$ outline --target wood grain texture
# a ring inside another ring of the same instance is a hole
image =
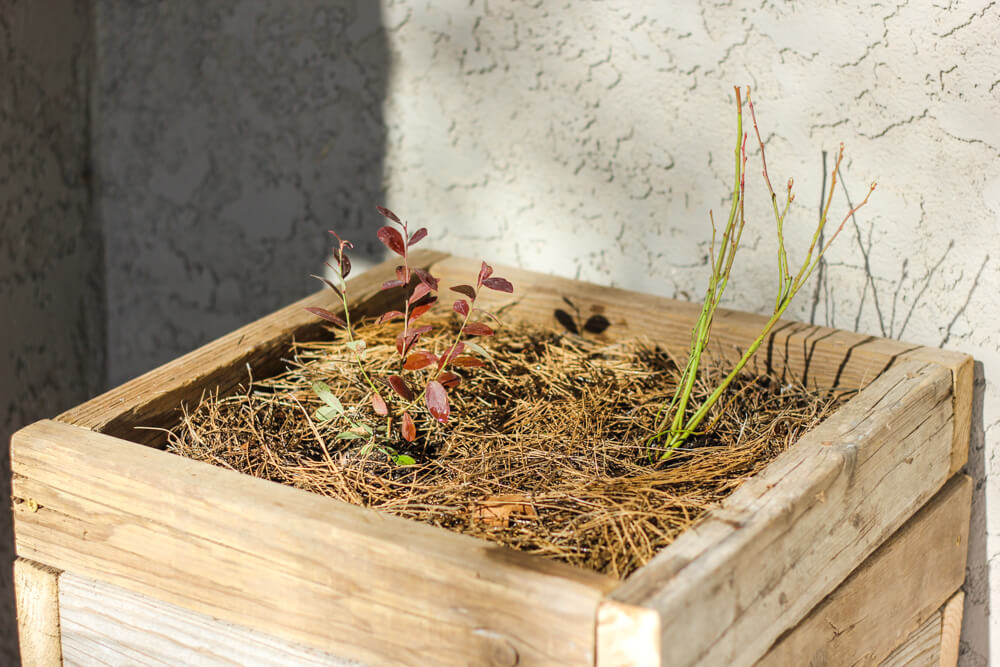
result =
[[[942,626],[940,667],[955,667],[958,661],[960,646],[960,638],[964,611],[965,593],[960,590],[942,607]]]
[[[885,658],[913,632],[942,607],[964,581],[972,486],[971,477],[960,475],[955,477],[807,616],[773,645],[756,667],[779,667],[792,664],[825,665],[875,665]]]
[[[361,664],[316,649],[290,642],[111,585],[66,572],[60,582],[59,609],[62,620],[62,642],[64,665],[86,667],[97,664],[111,667],[196,665],[200,667],[234,667],[240,665],[253,665],[257,667],[353,667]]]
[[[610,596],[617,601],[657,610],[661,617],[661,652],[664,665],[710,664],[749,665],[760,659],[778,636],[801,619],[944,485],[949,475],[952,440],[951,372],[939,365],[907,360],[896,365],[772,463],[762,474],[747,481],[724,503],[628,579]]]
[[[906,359],[935,363],[949,369],[953,376],[955,423],[952,452],[952,472],[960,471],[967,459],[971,416],[973,359],[968,355],[783,319],[757,352],[751,365],[787,380],[795,379],[810,387],[859,389],[870,383],[884,371]],[[484,290],[481,298],[484,304],[506,308],[507,317],[559,325],[554,313],[559,310],[582,323],[594,315],[607,319],[608,327],[599,337],[614,339],[630,336],[644,336],[661,344],[675,356],[685,359],[690,343],[690,332],[700,312],[701,305],[498,265],[495,271],[514,282],[515,292],[511,295]],[[762,331],[767,317],[720,308],[716,316],[708,355],[730,359],[737,358]],[[433,271],[447,282],[467,281],[478,269],[478,262],[458,256],[449,256],[434,263]]]
[[[881,663],[878,667],[938,667],[942,665],[941,656],[942,628],[942,610],[937,610]]]
[[[58,603],[59,571],[45,565],[19,557],[14,562],[14,581],[17,600],[17,620],[22,664],[28,667],[59,667],[62,663],[60,639],[60,619]]]
[[[615,580],[464,536],[186,459],[59,422],[43,420],[16,433],[12,443],[15,534],[19,555],[345,657],[382,664],[529,664],[594,662],[596,606]]]
[[[327,337],[328,324],[303,309],[308,306],[322,307],[338,314],[344,309],[331,290],[325,289],[232,332],[187,354],[61,414],[56,419],[135,442],[158,445],[163,439],[162,431],[137,429],[171,427],[176,420],[176,412],[181,403],[197,401],[203,392],[218,389],[223,393],[248,379],[248,365],[257,377],[266,376],[280,367],[280,360],[294,338],[312,340]],[[350,302],[354,316],[381,312],[393,295],[378,290],[382,282],[394,277],[395,260],[389,260],[348,281]],[[448,255],[436,251],[422,250],[411,253],[412,266],[425,268]]]

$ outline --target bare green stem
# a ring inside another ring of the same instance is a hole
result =
[[[712,220],[713,230],[709,287],[697,322],[693,330],[689,358],[676,391],[668,405],[661,407],[657,414],[655,433],[647,439],[646,444],[651,456],[658,451],[660,460],[666,459],[697,430],[710,411],[770,333],[850,217],[867,202],[876,185],[872,184],[864,200],[848,212],[832,236],[817,250],[817,244],[826,225],[836,183],[836,174],[843,158],[844,146],[840,146],[829,193],[805,258],[794,277],[790,272],[784,236],[784,222],[794,197],[792,190],[793,181],[789,178],[785,206],[780,208],[767,171],[764,143],[759,130],[749,88],[746,91],[747,103],[760,150],[763,176],[770,195],[778,239],[778,267],[779,281],[774,311],[759,335],[744,352],[732,370],[701,404],[688,417],[687,412],[702,355],[707,347],[712,321],[728,281],[744,225],[746,137],[742,129],[742,105],[738,87],[736,91],[738,141],[736,151],[733,202],[717,256],[714,251],[715,225]]]

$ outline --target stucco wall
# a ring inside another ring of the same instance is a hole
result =
[[[96,1],[97,67],[95,78],[94,159],[97,193],[107,248],[109,379],[113,385],[165,362],[317,288],[309,274],[321,269],[331,227],[353,231],[373,222],[370,203],[380,199],[384,125],[381,108],[388,61],[378,4],[361,0],[264,3],[256,0],[169,3]],[[371,242],[358,248],[361,254],[378,252]]]
[[[8,439],[12,431],[29,422],[54,415],[96,393],[102,387],[104,370],[102,248],[96,220],[90,215],[88,175],[88,91],[91,62],[91,25],[87,1],[63,0],[39,3],[28,0],[0,0],[0,318],[0,472],[0,636],[0,665],[18,665],[10,570],[13,551],[10,521]]]
[[[767,143],[770,173],[777,187],[794,174],[797,194],[789,236],[800,250],[817,217],[822,184],[840,140],[848,149],[833,207],[841,216],[876,177],[880,188],[830,251],[825,272],[794,304],[790,317],[972,353],[981,363],[979,385],[984,406],[974,438],[970,469],[977,480],[963,646],[964,665],[984,664],[988,655],[1000,660],[1000,614],[988,619],[987,608],[1000,609],[1000,569],[987,565],[1000,551],[1000,471],[994,459],[1000,445],[997,378],[1000,374],[1000,311],[994,304],[1000,285],[1000,144],[999,5],[990,2],[912,3],[725,3],[669,2],[536,3],[399,1],[386,6],[392,73],[385,110],[389,131],[385,162],[388,203],[395,211],[430,227],[434,245],[450,250],[648,292],[699,298],[705,286],[709,209],[726,210],[735,134],[732,84],[752,85]],[[751,159],[751,188],[757,196],[727,304],[763,313],[773,306],[775,241],[756,162]]]
[[[839,140],[848,150],[833,209],[841,213],[878,177],[880,188],[830,252],[825,270],[789,312],[795,318],[966,351],[980,359],[980,400],[969,470],[977,478],[963,651],[963,663],[975,666],[1000,653],[1000,614],[990,621],[988,607],[1000,608],[1000,571],[987,564],[1000,550],[999,392],[993,378],[1000,373],[999,314],[992,302],[1000,284],[997,226],[1000,204],[1000,82],[996,73],[1000,6],[988,2],[914,3],[756,3],[751,7],[699,3],[422,1],[291,2],[131,3],[97,0],[98,66],[95,85],[94,158],[107,251],[111,380],[117,383],[313,288],[305,274],[318,269],[329,227],[358,238],[374,224],[370,206],[384,200],[399,213],[430,228],[434,246],[458,252],[659,294],[698,298],[705,287],[709,208],[725,209],[734,136],[732,84],[753,85],[776,184],[794,174],[798,196],[788,234],[798,250],[811,232]],[[774,238],[758,179],[749,224],[727,304],[763,313],[774,300]]]

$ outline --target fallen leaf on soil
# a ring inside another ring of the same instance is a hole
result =
[[[534,519],[538,517],[536,510],[527,496],[519,494],[493,496],[485,500],[478,501],[472,511],[472,515],[474,519],[486,525],[504,527],[510,525],[511,516],[516,514],[515,518],[525,518]]]

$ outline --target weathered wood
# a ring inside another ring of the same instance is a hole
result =
[[[952,372],[938,365],[907,361],[897,364],[771,464],[762,474],[746,482],[717,510],[667,548],[611,594],[613,600],[657,610],[661,617],[661,653],[664,665],[710,664],[747,665],[758,660],[783,631],[799,621],[942,487],[949,475],[952,440]]]
[[[648,609],[620,603],[612,600],[604,600],[599,607],[597,623],[597,657],[596,664],[600,667],[625,667],[656,664],[659,658],[660,617],[655,611]]]
[[[42,421],[18,431],[12,439],[17,550],[21,555],[229,621],[357,660],[406,664],[534,664],[556,662],[593,663],[597,605],[616,580],[464,536],[215,467],[58,422]]]
[[[163,432],[153,429],[172,426],[177,420],[177,410],[181,403],[196,402],[204,391],[227,391],[248,379],[248,365],[258,378],[279,369],[282,356],[286,353],[293,338],[312,340],[324,338],[329,324],[303,309],[307,306],[318,306],[339,314],[343,307],[331,290],[327,289],[307,297],[239,329],[59,415],[56,420],[80,426],[139,443],[158,444],[163,441]],[[382,311],[390,299],[399,297],[378,290],[382,282],[395,277],[396,260],[389,260],[350,280],[348,294],[353,313],[358,316]],[[427,250],[412,252],[411,261],[413,267],[426,267],[448,255],[440,252]]]
[[[17,609],[17,619],[22,665],[36,667],[59,667],[62,663],[60,640],[60,619],[58,603],[59,571],[45,565],[19,557],[13,564]]]
[[[201,667],[231,667],[235,665],[252,665],[260,667],[351,667],[359,663],[230,623],[112,585],[67,572],[62,577],[59,596],[64,664],[86,666],[98,664],[110,667],[138,665],[153,666],[197,665]]]
[[[881,663],[878,667],[942,667],[941,653],[942,633],[942,610],[936,610],[933,614]]]
[[[959,643],[965,593],[961,590],[956,593],[922,625],[916,630],[880,664],[880,667],[955,667],[958,661]]]
[[[960,590],[945,604],[942,610],[942,626],[940,667],[955,667],[958,661],[960,646],[960,638],[964,611],[965,593]]]
[[[16,535],[21,554],[190,609],[356,659],[407,664],[593,662],[596,642],[607,648],[601,663],[620,664],[651,652],[672,664],[752,664],[784,630],[799,621],[965,464],[971,403],[971,358],[963,355],[791,322],[782,323],[759,351],[757,366],[815,386],[865,390],[603,601],[617,582],[426,526],[385,516],[92,433],[86,428],[150,445],[163,436],[136,426],[171,426],[177,406],[218,387],[223,393],[245,380],[247,363],[257,377],[276,368],[291,339],[322,338],[325,325],[302,309],[308,304],[337,309],[329,294],[318,294],[262,319],[58,417],[63,423],[41,422],[15,435],[13,451]],[[516,284],[514,296],[484,291],[484,301],[509,306],[508,318],[551,323],[558,308],[581,320],[600,314],[611,325],[600,337],[645,336],[683,356],[699,306],[498,266]],[[758,335],[765,318],[725,310],[716,316],[714,355],[733,358]],[[380,311],[389,295],[376,291],[395,263],[390,262],[351,281],[358,312]],[[427,251],[418,259],[450,284],[471,280],[479,263]]]
[[[756,667],[780,667],[793,664],[824,665],[854,665],[877,664],[943,606],[964,581],[972,486],[969,476],[960,475],[955,477],[807,616],[773,645]]]

